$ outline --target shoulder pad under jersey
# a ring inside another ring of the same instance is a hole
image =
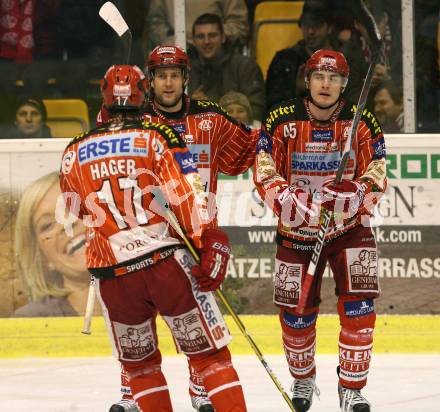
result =
[[[187,147],[185,143],[178,133],[172,128],[164,124],[149,122],[143,122],[143,128],[147,130],[153,130],[158,132],[167,142],[169,148],[182,148]]]
[[[371,133],[372,138],[375,138],[383,133],[381,126],[378,120],[373,111],[366,107],[365,107],[362,115],[361,120],[366,124],[369,129]],[[339,119],[342,120],[353,120],[356,110],[357,105],[351,102],[347,102],[340,114]]]
[[[301,120],[305,119],[304,115],[305,111],[303,102],[299,99],[292,99],[280,103],[272,107],[269,111],[267,115],[265,120],[264,125],[269,133],[272,134],[275,129],[278,125],[290,120]]]
[[[229,115],[219,104],[212,101],[206,100],[196,100],[190,99],[190,105],[189,114],[194,115],[206,113],[214,113],[222,116],[226,118],[230,122],[245,129],[247,131],[249,131],[247,126],[238,121]]]
[[[106,132],[107,130],[106,124],[104,124],[100,126],[83,133],[74,136],[67,146],[68,147],[72,146],[74,144],[79,142],[92,135]]]

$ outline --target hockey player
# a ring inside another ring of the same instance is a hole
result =
[[[315,382],[316,371],[314,357],[316,345],[316,324],[319,308],[322,276],[327,260],[333,272],[338,299],[337,308],[340,319],[338,383],[341,410],[356,412],[369,412],[371,407],[360,391],[366,384],[373,342],[373,333],[375,322],[374,300],[379,294],[376,243],[368,223],[371,209],[386,186],[384,136],[375,115],[367,109],[363,113],[354,141],[347,166],[340,184],[333,183],[356,108],[342,98],[349,74],[349,68],[343,54],[334,51],[318,50],[306,61],[305,80],[309,92],[306,98],[287,101],[271,110],[263,126],[257,148],[255,183],[261,196],[279,217],[275,274],[274,302],[279,308],[279,317],[283,333],[283,344],[293,382],[293,402],[299,412],[309,410],[314,392],[318,392]],[[319,231],[320,206],[332,211],[332,218],[322,251],[304,313],[300,315],[296,310],[300,291]]]
[[[149,84],[150,98],[144,109],[144,120],[168,124],[185,140],[201,175],[205,191],[210,193],[212,201],[217,191],[217,178],[219,172],[229,175],[238,175],[245,172],[253,165],[255,157],[255,148],[259,132],[237,122],[223,111],[216,103],[208,101],[192,100],[184,92],[189,79],[189,58],[183,50],[175,46],[158,46],[153,50],[148,59],[146,68]],[[214,412],[206,392],[189,359],[190,385],[189,390],[193,407],[200,412]],[[109,412],[123,412],[124,409],[116,409],[119,405],[127,411],[133,412],[130,408],[130,395],[125,384],[124,372],[121,376],[123,399],[112,407]],[[105,121],[108,115],[104,107],[98,116],[98,122]]]
[[[61,187],[71,211],[77,213],[89,227],[88,236],[87,259],[89,270],[97,279],[99,295],[114,350],[127,375],[131,392],[142,412],[173,411],[165,378],[161,371],[161,355],[158,348],[155,321],[158,312],[171,328],[177,346],[190,360],[192,366],[201,379],[216,412],[246,411],[243,393],[227,347],[230,337],[226,326],[211,291],[216,289],[224,278],[231,249],[226,234],[209,222],[206,198],[197,169],[184,142],[177,133],[166,125],[141,121],[141,110],[145,100],[146,80],[137,66],[111,66],[101,84],[105,107],[109,112],[111,120],[100,127],[73,140],[64,151],[61,172]],[[162,192],[182,227],[201,255],[201,264],[196,266],[190,254],[164,216],[164,205],[156,201],[158,191]]]

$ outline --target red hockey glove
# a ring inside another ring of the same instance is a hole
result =
[[[201,291],[207,292],[216,290],[224,280],[226,274],[228,261],[229,261],[231,250],[228,237],[226,233],[219,229],[207,229],[202,235],[201,240],[203,245],[201,250],[200,263],[192,268],[192,274],[196,279]]]
[[[338,213],[342,213],[348,217],[352,217],[359,211],[365,196],[365,188],[361,183],[355,180],[343,180],[338,184],[334,183],[334,181],[325,182],[321,192],[321,198],[322,206],[328,210]]]
[[[274,210],[277,215],[281,217],[281,221],[285,223],[289,222],[290,226],[297,227],[308,225],[319,218],[319,205],[313,202],[313,198],[309,191],[306,191],[294,185],[292,185],[282,190],[277,194],[274,204]]]

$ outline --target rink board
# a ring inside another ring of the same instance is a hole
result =
[[[80,333],[82,326],[82,318],[74,317],[66,318],[34,318],[0,319],[0,358],[41,357],[74,357],[107,356],[111,354],[111,348],[104,322],[102,317],[93,318],[92,335],[87,336]],[[375,353],[440,353],[440,316],[422,315],[386,315],[378,317],[376,328],[374,349]],[[242,315],[240,317],[247,330],[264,354],[282,354],[280,326],[276,315]],[[337,347],[339,328],[339,321],[337,315],[320,315],[318,322],[317,344],[319,353],[328,354],[337,353]],[[231,351],[235,354],[253,354],[252,349],[231,318],[226,316],[227,322],[233,337]],[[172,355],[176,353],[170,332],[162,320],[158,318],[158,333],[160,349],[164,355]]]

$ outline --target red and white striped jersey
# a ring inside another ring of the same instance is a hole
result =
[[[321,189],[325,181],[335,178],[342,156],[345,143],[348,138],[356,106],[342,102],[330,120],[324,125],[314,123],[307,111],[306,100],[292,99],[271,110],[263,125],[257,148],[257,155],[255,173],[255,183],[262,198],[269,204],[273,204],[273,198],[277,192],[293,184],[313,194]],[[384,193],[386,186],[385,157],[386,153],[384,139],[381,127],[373,113],[365,109],[355,135],[347,164],[343,174],[343,179],[360,179],[375,192]],[[278,227],[278,239],[286,239],[285,245],[289,243],[288,239],[300,241],[315,241],[320,226],[291,226],[283,224],[280,219]],[[331,224],[327,233],[327,239],[335,237],[360,223],[362,217],[358,214],[350,220],[344,221],[343,227]]]
[[[121,263],[133,261],[149,253],[167,246],[178,245],[181,241],[168,222],[164,208],[165,203],[169,204],[184,231],[193,242],[196,248],[201,248],[200,237],[208,222],[206,199],[201,180],[188,149],[178,134],[166,125],[132,120],[118,123],[111,122],[73,139],[64,151],[61,168],[60,183],[68,208],[81,218],[87,227],[87,262],[89,269],[112,267]]]
[[[219,173],[235,176],[243,173],[253,166],[255,158],[255,149],[258,138],[258,130],[252,129],[230,117],[218,104],[210,101],[194,100],[184,97],[182,110],[176,113],[162,112],[150,102],[144,110],[144,117],[146,121],[162,123],[169,125],[184,139],[192,155],[204,183],[205,190],[216,195],[217,185],[217,178]],[[106,121],[108,114],[103,107],[97,117],[97,123]]]

